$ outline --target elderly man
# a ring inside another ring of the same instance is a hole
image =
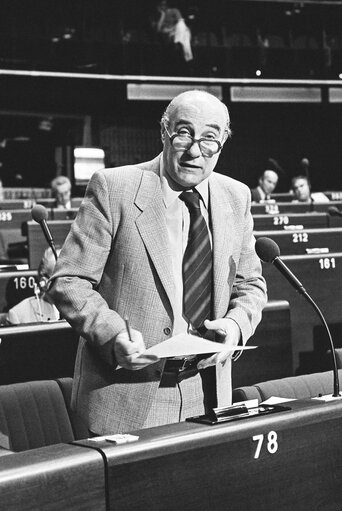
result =
[[[265,200],[269,200],[271,198],[271,194],[275,189],[277,185],[278,181],[278,175],[275,171],[271,170],[265,170],[262,175],[259,179],[259,184],[257,188],[251,189],[252,202],[261,202]]]
[[[230,118],[226,106],[214,96],[202,91],[192,90],[180,94],[170,102],[161,120],[162,153],[149,162],[95,172],[89,183],[84,200],[65,243],[51,281],[50,293],[62,314],[81,335],[76,363],[72,401],[74,409],[85,418],[92,434],[106,434],[176,422],[189,416],[201,414],[208,408],[229,404],[231,399],[231,356],[252,335],[259,321],[266,299],[265,283],[254,247],[253,224],[250,208],[250,190],[243,184],[213,171],[222,148],[230,134]],[[223,351],[197,359],[187,360],[158,359],[145,353],[145,349],[189,330],[224,344]],[[127,316],[130,323],[130,334],[124,324]]]
[[[71,209],[71,184],[70,179],[66,176],[61,175],[53,179],[51,183],[52,196],[56,199],[56,203],[55,207],[58,209]]]

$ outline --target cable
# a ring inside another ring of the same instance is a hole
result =
[[[177,386],[179,391],[180,399],[180,404],[179,413],[178,422],[181,422],[181,418],[183,406],[183,397],[181,388],[179,382],[177,382]]]

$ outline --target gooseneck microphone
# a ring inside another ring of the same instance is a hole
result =
[[[57,262],[58,257],[54,241],[50,230],[46,220],[48,216],[48,213],[46,209],[43,205],[35,205],[31,211],[31,215],[33,220],[40,224],[42,230],[47,242],[51,248],[55,258]]]
[[[327,332],[330,344],[333,361],[333,373],[334,377],[333,388],[333,397],[340,397],[338,370],[337,366],[335,348],[329,328],[321,311],[315,302],[305,289],[301,283],[286,265],[280,257],[280,249],[276,242],[270,238],[265,237],[261,237],[256,240],[255,249],[257,254],[262,261],[268,263],[272,263],[285,277],[294,288],[298,292],[304,296],[313,307],[319,316]]]
[[[277,268],[285,277],[294,288],[301,294],[305,295],[306,291],[303,285],[285,264],[280,257],[280,250],[278,245],[270,238],[265,237],[261,237],[257,239],[255,247],[257,254],[262,261],[267,262],[274,264]]]

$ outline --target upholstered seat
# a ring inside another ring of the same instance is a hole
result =
[[[301,399],[315,397],[320,394],[325,395],[333,392],[333,371],[326,371],[328,372],[316,373],[284,378],[265,382],[257,383],[252,386],[244,386],[233,390],[233,402],[237,402],[256,398],[261,402],[273,396],[287,398]],[[342,368],[339,372],[339,378],[342,382]]]
[[[51,380],[33,381],[0,386],[0,447],[17,452],[58,443],[66,443],[89,436],[87,428],[70,410],[69,406],[72,382],[72,378],[63,378],[59,380]]]

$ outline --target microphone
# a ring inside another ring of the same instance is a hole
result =
[[[342,211],[338,208],[335,206],[331,206],[328,208],[328,212],[330,216],[342,216]]]
[[[265,237],[261,237],[256,240],[255,249],[257,254],[261,260],[267,263],[272,263],[285,277],[295,289],[298,292],[304,296],[313,307],[319,316],[327,332],[330,344],[333,361],[333,375],[334,379],[333,386],[333,397],[340,397],[338,371],[336,357],[335,348],[329,328],[321,311],[315,302],[305,289],[301,283],[282,260],[280,257],[280,249],[276,242],[270,238]]]
[[[308,159],[304,157],[301,161],[301,165],[307,178],[309,179],[309,169],[310,163]]]
[[[42,230],[47,242],[51,248],[55,258],[57,262],[58,257],[54,241],[50,230],[46,220],[48,216],[48,213],[46,209],[43,205],[35,205],[31,211],[31,215],[33,220],[40,224]]]
[[[305,295],[306,291],[303,285],[285,264],[280,257],[280,250],[278,245],[270,238],[265,237],[261,237],[257,239],[255,246],[256,252],[260,259],[265,262],[269,262],[275,265],[277,268],[284,276],[295,289],[298,293]]]

